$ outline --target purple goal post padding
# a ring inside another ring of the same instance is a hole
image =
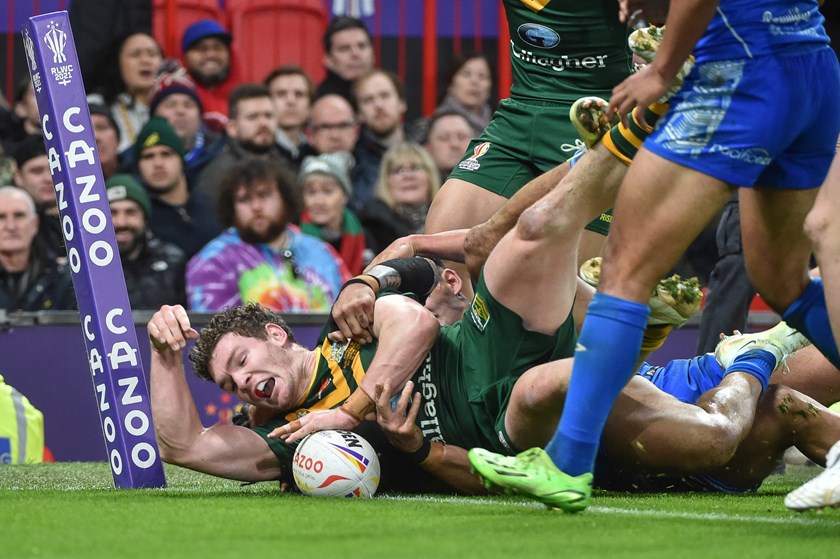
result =
[[[115,487],[120,488],[164,487],[166,483],[152,421],[151,408],[116,240],[77,55],[67,12],[62,11],[32,17],[22,33],[26,58],[35,92],[71,270],[98,410]]]

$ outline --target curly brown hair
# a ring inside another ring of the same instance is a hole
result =
[[[287,222],[291,222],[298,218],[301,207],[301,203],[295,175],[291,170],[277,162],[253,156],[247,156],[231,166],[222,174],[217,193],[217,215],[222,227],[231,227],[236,225],[235,197],[241,186],[250,193],[257,183],[263,181],[273,183],[279,192],[283,203],[283,209]]]
[[[205,327],[201,329],[199,337],[196,343],[189,353],[189,358],[193,365],[192,370],[197,377],[213,382],[209,369],[209,363],[219,341],[224,335],[230,333],[262,340],[266,340],[268,336],[265,328],[266,324],[277,324],[284,330],[292,343],[296,342],[292,330],[279,314],[257,303],[249,303],[243,306],[229,308],[220,313],[213,316]]]

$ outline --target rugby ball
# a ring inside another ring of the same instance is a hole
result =
[[[353,432],[341,430],[328,430],[310,434],[301,441],[295,452],[293,460],[293,478],[302,493],[313,496],[359,498],[369,498],[374,495],[378,487],[380,476],[380,466],[378,458],[372,446],[361,436]]]

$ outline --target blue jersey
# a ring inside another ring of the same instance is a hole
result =
[[[829,39],[823,26],[824,19],[818,9],[817,0],[721,0],[715,16],[703,36],[697,44],[694,53],[698,63],[713,60],[749,58],[771,54],[802,52],[815,46],[828,46]]]

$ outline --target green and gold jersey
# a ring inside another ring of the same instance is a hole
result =
[[[327,324],[319,336],[319,345],[315,350],[317,359],[310,385],[303,400],[296,409],[284,415],[279,415],[253,430],[264,438],[280,461],[284,472],[290,472],[296,444],[290,445],[279,439],[270,439],[266,436],[273,430],[289,423],[311,412],[333,409],[340,406],[360,384],[376,351],[376,342],[362,346],[355,342],[335,343],[326,338],[331,329]]]
[[[611,89],[631,73],[631,54],[627,45],[628,29],[618,19],[618,2],[585,0],[503,0],[510,33],[510,55],[513,75],[512,98],[548,101],[572,102],[581,97],[591,95],[609,97]]]

